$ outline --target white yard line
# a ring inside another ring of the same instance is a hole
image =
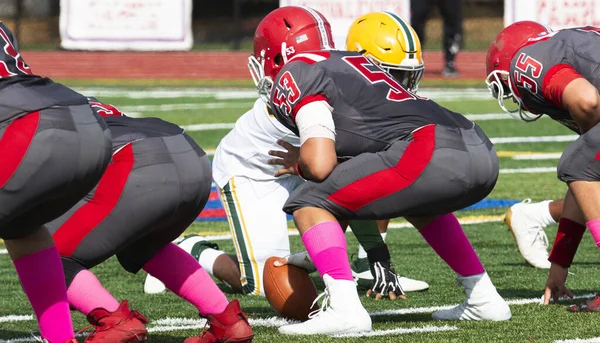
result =
[[[531,153],[526,153],[524,154],[517,154],[512,157],[512,159],[517,160],[551,160],[560,159],[562,153],[537,153],[529,154]]]
[[[180,126],[186,131],[206,131],[210,130],[227,129],[232,129],[235,125],[235,123],[213,123],[211,124],[200,124],[188,125]]]
[[[491,142],[495,144],[502,144],[525,143],[531,143],[554,142],[568,142],[576,140],[580,136],[576,135],[557,135],[555,136],[535,136],[513,137],[500,137],[490,138]]]
[[[552,167],[534,167],[528,168],[500,169],[500,174],[517,174],[536,173],[547,173],[554,172],[558,171],[556,166]]]
[[[579,338],[573,339],[557,340],[553,342],[555,343],[600,343],[600,337],[595,337],[591,338]]]
[[[257,91],[253,88],[221,88],[199,87],[187,87],[183,88],[175,87],[170,88],[164,87],[160,87],[144,90],[127,88],[99,87],[74,87],[75,90],[87,96],[102,97],[120,97],[134,99],[159,99],[211,97],[217,99],[257,99]],[[481,100],[493,100],[486,88],[421,88],[419,95],[438,101]]]
[[[376,330],[369,332],[355,333],[341,334],[333,335],[333,337],[340,338],[363,337],[385,336],[390,335],[395,335],[417,333],[441,332],[450,331],[454,331],[459,330],[458,327],[445,325],[443,326],[431,326],[427,326],[408,328],[399,328],[383,330]]]

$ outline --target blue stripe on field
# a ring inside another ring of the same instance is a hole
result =
[[[473,205],[460,211],[471,210],[478,210],[496,208],[507,208],[515,204],[520,202],[520,200],[502,199],[491,199],[487,198]],[[221,202],[217,199],[208,201],[208,202],[204,209],[208,210],[223,209]],[[200,217],[195,220],[198,222],[223,221],[227,218],[223,216],[221,217]],[[292,216],[288,215],[288,220],[292,220]]]

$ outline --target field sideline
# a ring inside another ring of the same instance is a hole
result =
[[[373,317],[374,332],[366,339],[362,337],[283,337],[277,334],[277,327],[287,322],[276,316],[264,299],[228,294],[229,299],[240,298],[244,311],[248,312],[256,333],[255,342],[272,342],[285,339],[290,342],[361,342],[366,340],[386,342],[600,342],[600,317],[595,314],[569,314],[563,305],[539,306],[548,271],[534,269],[525,264],[502,220],[505,207],[457,212],[465,226],[465,230],[500,293],[509,301],[514,316],[509,322],[435,322],[431,320],[430,312],[461,302],[464,297],[461,288],[456,287],[454,274],[431,250],[416,231],[400,220],[393,221],[388,240],[394,261],[401,274],[426,281],[431,285],[430,291],[408,294],[408,300],[383,301],[362,297],[363,303]],[[563,197],[566,187],[556,179],[556,165],[562,151],[577,136],[547,118],[532,124],[519,123],[503,113],[484,87],[456,89],[435,88],[422,86],[420,93],[455,111],[467,114],[494,140],[500,161],[501,174],[495,189],[488,198],[515,202],[529,197],[535,201]],[[204,85],[185,87],[161,85],[154,87],[112,87],[78,82],[74,87],[84,94],[114,105],[130,115],[160,117],[186,127],[187,132],[207,151],[213,150],[238,117],[252,106],[256,95],[252,89],[237,85],[229,87],[211,87]],[[129,299],[131,306],[150,318],[150,342],[182,342],[185,337],[198,334],[204,325],[194,308],[171,294],[143,295],[144,273],[131,275],[122,270],[114,258],[94,269],[100,280],[119,299]],[[35,329],[35,322],[7,254],[0,254],[0,282],[4,296],[0,300],[0,342],[34,342],[29,330]],[[591,296],[600,289],[598,249],[587,233],[573,264],[567,285],[581,299]],[[203,221],[193,224],[187,232],[211,236],[227,252],[234,253],[226,222]],[[83,316],[73,312],[75,327],[80,328],[88,324]],[[291,238],[292,249],[299,250],[302,244],[293,228]],[[350,254],[356,254],[356,240],[349,232],[347,236]],[[551,244],[556,232],[555,224],[546,231]],[[318,288],[323,289],[323,283],[314,275]]]

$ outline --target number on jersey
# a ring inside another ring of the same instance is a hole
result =
[[[515,84],[520,87],[526,88],[532,93],[536,94],[538,90],[537,82],[526,74],[530,73],[535,79],[539,78],[543,69],[542,63],[528,55],[522,52],[518,57],[515,65],[515,69],[514,74]]]
[[[406,89],[388,73],[372,62],[364,56],[346,56],[341,59],[351,66],[365,78],[373,84],[380,83],[385,83],[389,88],[386,98],[392,101],[399,102],[407,100],[415,100],[417,97]]]
[[[290,115],[292,111],[292,105],[296,103],[300,97],[301,93],[297,84],[290,72],[286,70],[281,76],[278,82],[278,86],[276,87],[274,92],[273,103],[282,109],[286,114]]]
[[[90,106],[101,116],[103,117],[116,116],[123,116],[123,113],[113,106],[108,104],[104,104],[99,102],[90,102]]]
[[[0,55],[5,55],[5,58],[0,57],[0,78],[4,78],[21,74],[31,75],[32,73],[30,68],[24,61],[21,56],[11,42],[8,35],[4,30],[2,26],[0,26],[0,43],[3,47],[3,51]]]

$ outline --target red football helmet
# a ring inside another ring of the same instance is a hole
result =
[[[334,45],[330,25],[326,18],[316,10],[307,7],[285,6],[272,11],[259,23],[254,36],[254,53],[249,58],[248,66],[254,82],[257,87],[261,99],[268,103],[273,82],[283,65],[297,53],[314,50],[327,50],[334,49]]]
[[[531,21],[521,21],[511,24],[502,30],[491,44],[488,50],[486,60],[486,70],[487,74],[486,83],[493,97],[498,99],[499,104],[502,109],[516,119],[526,121],[532,121],[538,119],[540,115],[528,113],[524,109],[520,98],[513,91],[509,75],[511,62],[516,52],[524,46],[530,40],[538,37],[550,34],[553,30],[539,23]],[[504,104],[504,99],[512,98],[518,104],[518,108],[514,110],[508,110]]]

